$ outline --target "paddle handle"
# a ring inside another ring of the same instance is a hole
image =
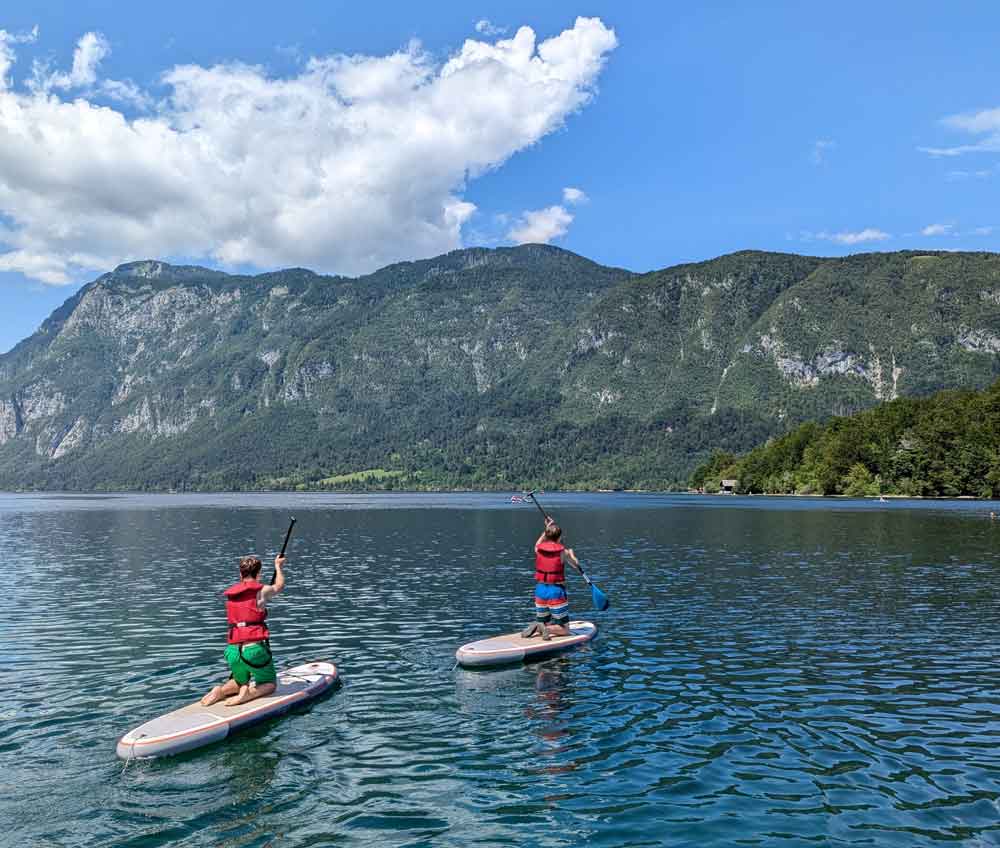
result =
[[[295,524],[296,524],[297,518],[292,517],[280,550],[279,556],[284,556]]]
[[[296,518],[292,517],[281,547],[279,555],[280,557],[284,557],[292,532],[296,522]],[[277,569],[275,569],[270,582],[271,582],[272,586],[275,582],[277,574]]]

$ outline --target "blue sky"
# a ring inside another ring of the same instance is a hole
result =
[[[7,62],[0,114],[0,269],[0,351],[12,347],[80,286],[119,261],[154,257],[245,270],[295,264],[348,274],[461,246],[544,239],[604,263],[643,271],[748,248],[828,255],[903,248],[996,250],[1000,233],[1000,84],[997,53],[1000,5],[967,1],[943,12],[939,3],[710,3],[625,2],[243,3],[235,15],[232,4],[84,2],[5,4],[0,16]],[[537,43],[499,49],[521,27],[531,27]]]

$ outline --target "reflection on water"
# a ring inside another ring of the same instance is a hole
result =
[[[0,495],[0,540],[7,555],[8,600],[0,665],[8,694],[0,713],[0,820],[11,845],[609,845],[1000,844],[1000,691],[997,586],[999,525],[981,504],[593,495],[547,497],[587,569],[613,600],[609,614],[593,613],[581,582],[569,584],[573,617],[597,619],[602,631],[592,644],[538,663],[487,672],[454,668],[456,645],[522,625],[531,618],[531,545],[538,532],[538,514],[499,495],[282,495],[54,497]],[[121,765],[114,757],[114,739],[134,724],[193,699],[223,672],[224,617],[218,592],[231,582],[241,553],[274,553],[291,514],[298,516],[286,591],[273,609],[274,648],[280,665],[327,657],[340,665],[344,687],[304,711],[178,758]]]
[[[544,774],[553,775],[567,773],[576,769],[577,764],[569,755],[571,751],[571,740],[565,712],[569,705],[564,695],[571,660],[561,658],[548,663],[537,671],[535,682],[537,696],[536,703],[526,706],[524,716],[535,726],[538,737],[539,770]],[[547,800],[556,801],[556,796]]]

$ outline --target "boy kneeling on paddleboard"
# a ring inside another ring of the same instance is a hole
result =
[[[565,565],[569,562],[583,577],[583,572],[573,550],[565,547],[560,543],[561,529],[550,516],[546,516],[544,530],[535,543],[535,600],[536,620],[521,633],[522,637],[527,638],[539,635],[546,641],[553,636],[569,636],[569,618],[568,599],[565,586]]]
[[[228,645],[225,651],[225,658],[231,672],[231,678],[223,684],[215,686],[201,700],[202,706],[209,706],[229,695],[226,705],[235,706],[272,693],[276,690],[276,673],[269,645],[269,633],[266,623],[267,603],[284,588],[285,582],[282,568],[286,558],[280,554],[274,559],[275,577],[273,585],[262,585],[257,579],[262,565],[261,560],[253,556],[244,556],[240,562],[241,581],[224,591],[229,628]]]

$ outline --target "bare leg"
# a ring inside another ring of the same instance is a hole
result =
[[[254,699],[272,694],[276,688],[275,683],[265,683],[252,687],[248,684],[240,687],[237,695],[228,699],[225,703],[228,706],[234,706],[245,703]]]
[[[236,694],[240,688],[238,684],[231,678],[223,684],[213,687],[200,701],[201,705],[205,706],[209,706],[228,696]]]

